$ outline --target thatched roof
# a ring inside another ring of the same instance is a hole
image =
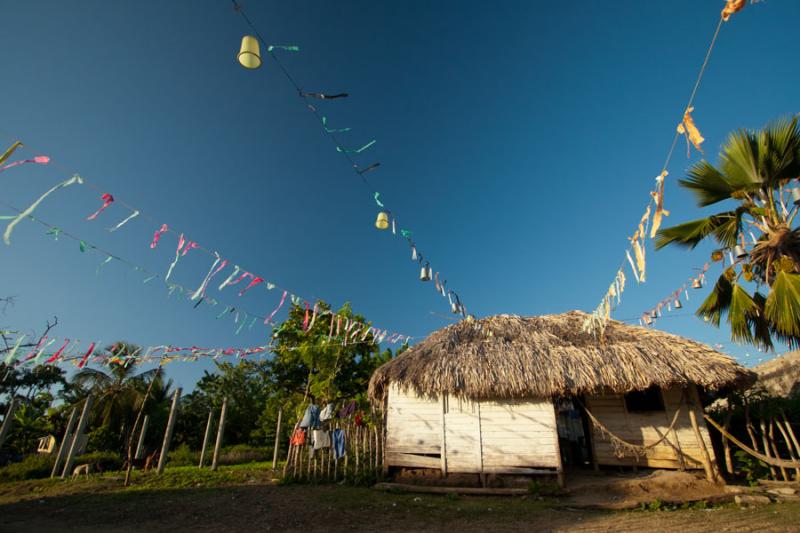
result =
[[[748,386],[754,378],[753,374],[730,358],[701,343],[657,330],[624,324],[613,320],[608,323],[603,342],[581,329],[587,314],[576,310],[565,314],[528,317],[501,315],[456,323],[433,333],[426,339],[376,370],[369,384],[370,398],[374,401],[382,399],[390,381],[426,397],[444,392],[474,399],[543,397],[604,391],[621,392],[644,389],[652,385],[664,387],[694,383],[713,390],[728,386]]]
[[[789,397],[795,394],[800,394],[800,350],[789,352],[773,360],[757,365],[753,369],[758,375],[757,384],[771,395],[779,397]]]

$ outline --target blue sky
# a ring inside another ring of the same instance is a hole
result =
[[[427,256],[477,316],[504,313],[532,315],[595,307],[614,275],[667,152],[723,2],[687,0],[668,2],[364,2],[246,2],[246,9],[269,41],[300,46],[300,53],[280,56],[304,90],[351,93],[349,99],[318,103],[333,126],[353,128],[341,138],[351,147],[378,140],[358,161],[383,163],[369,178]],[[354,175],[271,60],[258,71],[245,71],[235,60],[241,38],[249,30],[227,0],[148,2],[9,2],[4,7],[0,48],[5,49],[0,97],[0,145],[20,138],[30,149],[17,155],[50,155],[52,166],[28,165],[2,174],[2,200],[23,209],[53,184],[77,172],[102,189],[77,187],[54,194],[35,215],[163,275],[175,249],[175,236],[165,236],[157,251],[147,245],[162,221],[246,268],[307,298],[319,297],[338,306],[347,300],[379,326],[418,337],[449,324],[447,302],[421,281],[404,240],[374,229],[376,209],[371,192]],[[146,345],[167,343],[226,347],[262,344],[270,332],[261,327],[236,335],[232,321],[215,320],[218,310],[169,298],[163,285],[141,283],[142,275],[113,262],[96,272],[102,257],[81,253],[70,240],[52,241],[38,225],[23,222],[14,233],[11,247],[0,247],[0,293],[19,297],[1,320],[6,325],[32,331],[57,314],[59,336],[109,342],[120,338]],[[724,26],[696,102],[695,119],[706,139],[705,153],[713,161],[728,132],[739,127],[756,128],[781,115],[796,113],[799,75],[793,65],[799,3],[775,1],[749,6]],[[615,318],[634,318],[682,283],[708,256],[709,247],[691,253],[681,250],[648,251],[648,283],[629,287]],[[728,344],[728,335],[690,316],[705,291],[695,291],[686,309],[658,322],[658,327],[724,348],[747,363],[762,356],[753,350]],[[682,139],[670,168],[666,194],[667,226],[702,214],[676,182],[698,156],[687,159]],[[93,223],[84,219],[100,205],[99,192],[107,192],[147,213],[111,235],[104,230],[130,213],[115,203]],[[176,268],[174,281],[195,287],[210,266],[210,257],[192,251]],[[260,289],[239,299],[231,291],[220,298],[265,315],[280,296]],[[170,364],[169,374],[188,388],[210,363]]]

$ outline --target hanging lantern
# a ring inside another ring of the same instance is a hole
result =
[[[379,212],[375,224],[376,228],[380,230],[386,230],[389,226],[389,218],[388,213],[384,212]]]
[[[737,245],[734,248],[734,254],[737,259],[742,259],[748,256],[748,254],[744,247],[745,246]]]
[[[703,288],[703,286],[702,282],[699,278],[692,280],[692,288],[695,289],[699,289]]]
[[[800,188],[793,188],[792,191],[792,197],[794,204],[800,206]]]
[[[649,317],[654,320],[658,318],[658,315],[656,310],[651,310]]]
[[[425,281],[430,281],[432,278],[432,270],[428,262],[426,262],[426,265],[421,268],[420,275],[420,281],[427,282]]]
[[[237,57],[238,61],[244,68],[251,69],[256,69],[260,67],[262,63],[260,52],[260,46],[257,38],[251,35],[247,35],[242,38],[242,41],[240,51]]]
[[[723,259],[723,252],[720,250],[716,250],[711,253],[711,257],[712,261],[717,262],[722,261]]]
[[[679,299],[675,299],[673,303],[674,308],[676,309],[680,309],[682,308],[682,304]]]
[[[452,302],[451,305],[451,312],[454,314],[459,314],[460,312],[459,306],[456,302]]]
[[[652,324],[653,322],[652,318],[649,315],[645,314],[642,318],[643,318],[644,324],[648,326]]]

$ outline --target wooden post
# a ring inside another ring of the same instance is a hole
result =
[[[766,424],[764,420],[764,414],[763,403],[760,414],[759,425],[761,432],[762,439],[762,443],[764,448],[764,453],[767,457],[772,458],[772,455],[769,444],[768,439]],[[778,480],[778,470],[774,466],[770,464],[769,468],[773,479]]]
[[[695,411],[695,404],[699,409],[699,401],[696,401],[698,397],[694,388],[692,392],[694,397],[692,400],[687,399],[687,404],[690,421],[701,453],[703,465],[707,480],[711,482],[716,482],[716,481],[710,457],[699,427]]]
[[[786,416],[785,412],[781,409],[780,409],[782,420],[785,425],[787,431],[794,445],[796,452],[800,458],[800,443],[797,438],[792,428],[791,424]]]
[[[557,416],[555,403],[552,401],[552,412],[553,418],[552,420],[553,436],[555,440],[556,447],[557,467],[556,472],[558,485],[561,489],[565,487],[565,476],[562,461],[559,438],[557,428]]]
[[[722,441],[723,449],[724,453],[725,465],[728,474],[733,475],[735,474],[734,470],[730,445],[727,438],[726,439],[723,434]],[[728,404],[726,415],[724,421],[723,427],[727,432],[730,428],[730,424],[732,416],[732,410]]]
[[[222,444],[227,407],[227,397],[225,397],[222,405],[218,428],[212,463],[211,469],[216,471],[218,464],[219,454]]]
[[[157,471],[159,475],[163,473],[167,461],[167,457],[171,443],[175,420],[178,402],[181,393],[181,389],[179,386],[175,391],[172,402],[164,437],[160,453]]]
[[[0,426],[0,449],[4,443],[7,436],[13,424],[14,415],[18,406],[18,401],[16,398],[12,397],[3,422],[2,426]]]
[[[445,421],[446,405],[447,401],[446,397],[446,393],[442,392],[440,396],[441,419],[440,460],[441,475],[445,477],[447,476],[446,441],[446,432]]]
[[[768,437],[773,453],[776,458],[780,458],[774,436],[774,425],[773,420],[774,419],[770,418],[769,425],[769,430]],[[789,481],[790,480],[789,476],[785,467],[781,466],[780,471],[782,476],[785,481]]]
[[[64,457],[64,453],[68,450],[69,446],[68,439],[72,434],[76,422],[77,414],[77,408],[73,408],[69,417],[65,431],[57,453],[55,458],[55,462],[50,477],[54,478],[57,474],[60,463]]]
[[[89,414],[93,401],[93,397],[90,393],[86,398],[77,427],[74,433],[65,462],[63,471],[60,478],[65,479],[73,465],[73,464],[80,440],[88,422]]]
[[[136,452],[135,450],[134,459],[141,459],[144,451],[144,441],[146,436],[146,432],[149,426],[149,415],[145,415],[143,419],[142,426],[137,443]]]
[[[210,437],[213,425],[213,409],[210,409],[208,417],[207,424],[204,435],[200,457],[199,462],[199,468],[202,468],[204,465],[204,461],[208,444]]]
[[[281,427],[282,417],[282,408],[279,408],[278,416],[277,420],[276,429],[276,433],[274,445],[273,456],[273,463],[272,467],[274,471],[277,467],[277,464],[280,442]]]
[[[676,459],[678,463],[679,471],[685,471],[686,465],[683,455],[683,452],[680,445],[680,441],[675,426],[671,430],[675,440],[673,445],[667,436],[666,441],[670,445],[675,453]],[[665,421],[667,425],[666,427],[669,428],[671,424],[671,420],[667,414],[667,406],[671,404],[667,400],[667,395],[664,390],[665,389],[658,387],[661,393],[662,403],[665,407],[664,411]],[[672,415],[677,416],[677,412],[681,407],[681,403],[684,397],[684,393],[682,391],[678,404],[675,408],[676,413]]]
[[[783,423],[780,419],[776,419],[775,422],[784,439],[791,458],[796,462],[799,462],[792,443],[787,432],[784,428]],[[795,468],[795,481],[800,482],[800,468]]]

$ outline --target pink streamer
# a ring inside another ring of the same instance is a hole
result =
[[[46,364],[49,364],[55,362],[61,355],[70,341],[71,340],[67,339],[66,340],[62,346],[48,359],[47,358]]]
[[[21,362],[22,363],[26,362],[32,359],[36,356],[36,354],[41,347],[43,343],[47,340],[46,336],[41,339],[40,340],[35,347]]]
[[[309,303],[305,301],[305,314],[303,324],[303,331],[308,331],[309,317]]]
[[[83,368],[85,365],[88,359],[91,355],[95,347],[95,342],[92,342],[89,347],[88,351],[86,353],[83,357],[78,366],[78,368]]]
[[[250,289],[254,286],[260,283],[264,282],[264,279],[260,277],[254,277],[250,283],[243,290],[239,292],[239,296],[243,295]],[[250,273],[245,273],[248,274]]]
[[[114,202],[114,198],[110,193],[105,193],[100,197],[104,202],[102,206],[94,213],[87,218],[87,220],[93,220],[110,205]]]
[[[185,256],[191,249],[195,249],[200,247],[199,246],[196,242],[191,241],[187,241],[183,249],[181,256]]]
[[[285,302],[288,292],[289,291],[283,291],[282,297],[279,304],[264,321],[265,325],[269,324],[280,309],[281,309]]]
[[[50,158],[47,156],[36,156],[35,158],[22,160],[10,163],[1,167],[0,168],[0,173],[8,169],[21,165],[28,163],[43,164],[47,164],[50,162]]]
[[[162,234],[168,231],[168,224],[162,224],[161,228],[154,233],[154,236],[150,246],[151,249],[155,249],[157,246],[159,241]]]
[[[315,303],[313,309],[311,321],[308,330],[312,329],[314,325],[317,316],[318,308],[318,303]]]

